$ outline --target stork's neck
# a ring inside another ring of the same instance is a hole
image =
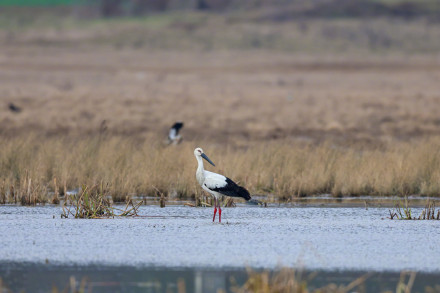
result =
[[[198,163],[198,167],[196,173],[196,178],[198,182],[202,187],[203,184],[205,179],[204,174],[204,167],[202,158],[200,156],[196,156],[196,158]]]

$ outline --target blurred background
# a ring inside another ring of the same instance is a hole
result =
[[[327,141],[338,144],[376,145],[396,140],[407,140],[440,134],[440,124],[440,2],[436,0],[325,0],[304,1],[290,0],[267,1],[263,0],[144,0],[0,0],[0,136],[7,138],[32,134],[43,137],[95,135],[104,128],[110,135],[135,137],[141,139],[166,137],[168,129],[174,122],[180,120],[185,122],[183,133],[185,141],[207,141],[218,144],[241,145],[277,140],[313,143]]]

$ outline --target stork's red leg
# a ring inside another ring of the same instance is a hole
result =
[[[217,212],[217,200],[214,196],[214,203],[215,207],[214,210],[213,223],[215,221],[215,217]]]
[[[221,212],[222,214],[221,208],[219,203],[219,221],[221,224]]]

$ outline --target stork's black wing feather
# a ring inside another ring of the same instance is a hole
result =
[[[221,187],[209,188],[209,189],[227,196],[234,197],[240,197],[246,199],[244,200],[248,200],[252,199],[248,191],[244,188],[238,185],[230,179],[226,177],[226,185]]]
[[[174,128],[176,131],[176,133],[178,133],[180,129],[184,126],[184,123],[182,122],[177,122],[170,128]]]

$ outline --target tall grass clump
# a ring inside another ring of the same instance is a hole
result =
[[[94,186],[90,188],[86,186],[83,186],[81,192],[70,196],[66,200],[63,205],[63,212],[61,216],[63,218],[67,218],[72,215],[75,218],[84,218],[88,219],[121,217],[126,216],[137,216],[137,211],[142,202],[142,201],[135,205],[129,199],[124,210],[113,208],[111,199],[107,196],[106,196],[102,186]]]
[[[430,139],[416,143],[401,142],[377,148],[344,148],[327,144],[302,146],[283,142],[259,143],[244,148],[222,147],[206,143],[185,142],[177,146],[164,147],[155,140],[114,136],[104,137],[59,138],[19,137],[0,141],[0,203],[11,203],[34,204],[46,202],[57,202],[67,191],[85,185],[105,185],[107,194],[115,201],[124,201],[134,195],[143,196],[171,196],[179,198],[197,198],[203,193],[195,179],[196,161],[192,153],[196,146],[201,146],[215,163],[216,167],[205,165],[207,169],[226,175],[250,190],[252,194],[272,194],[281,200],[310,195],[329,194],[336,196],[376,195],[384,196],[391,195],[403,196],[412,195],[438,196],[440,192],[440,139]]]

